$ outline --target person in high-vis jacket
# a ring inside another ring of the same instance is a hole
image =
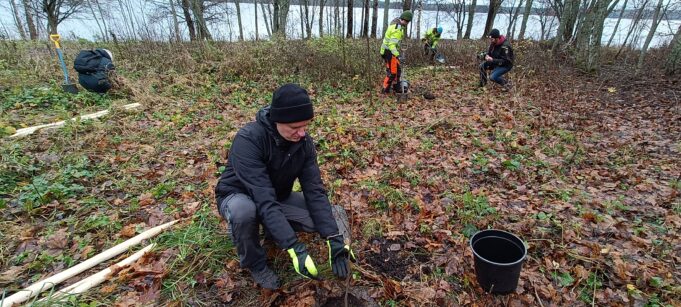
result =
[[[305,245],[297,239],[296,231],[315,232],[325,239],[329,255],[329,261],[334,275],[343,278],[349,275],[349,258],[353,255],[337,225],[347,222],[335,218],[321,178],[314,140],[305,132],[313,117],[313,105],[306,90],[295,84],[285,84],[275,91],[270,105],[263,108],[256,114],[256,120],[247,124],[236,133],[228,157],[228,163],[215,188],[216,201],[219,213],[228,223],[228,231],[236,248],[241,267],[249,270],[254,280],[263,288],[275,289],[280,287],[278,276],[267,266],[266,253],[260,242],[260,225],[264,226],[266,238],[270,237],[278,247],[286,251],[292,260],[294,271],[307,278],[318,278],[318,270]],[[303,192],[291,192],[296,178]]]
[[[441,34],[443,33],[443,29],[440,25],[439,27],[427,29],[425,37],[423,40],[424,44],[424,52],[427,56],[429,55],[432,60],[437,53],[437,45],[441,38]]]
[[[407,10],[402,13],[399,18],[394,19],[386,29],[382,45],[381,44],[380,53],[385,63],[386,69],[386,77],[385,77],[382,85],[383,93],[390,93],[391,88],[398,82],[401,75],[400,61],[404,58],[400,56],[399,44],[405,34],[406,26],[413,18],[413,13]]]

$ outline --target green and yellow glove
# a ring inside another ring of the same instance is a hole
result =
[[[351,257],[355,259],[354,253],[352,251],[349,246],[344,243],[343,236],[339,234],[331,237],[327,238],[327,245],[329,249],[329,259],[330,265],[334,274],[339,277],[343,278],[347,277],[350,270],[349,258]]]
[[[318,275],[318,272],[314,262],[307,252],[304,243],[296,242],[292,247],[287,250],[292,259],[294,268],[297,273],[307,278],[311,278],[316,279]]]

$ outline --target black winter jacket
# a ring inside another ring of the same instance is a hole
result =
[[[234,193],[242,193],[250,196],[256,205],[257,214],[260,221],[269,230],[278,246],[283,249],[290,248],[297,240],[295,233],[282,212],[279,201],[285,200],[290,194],[296,177],[300,182],[307,206],[315,226],[322,237],[338,234],[338,228],[332,214],[331,207],[321,178],[313,139],[308,134],[298,142],[290,142],[282,138],[277,131],[275,124],[269,120],[269,107],[265,107],[257,113],[255,122],[249,123],[239,130],[233,141],[228,158],[228,163],[217,184],[215,192],[218,205],[228,196]]]
[[[79,84],[89,91],[99,93],[106,93],[112,86],[112,85],[109,79],[109,72],[114,70],[115,68],[108,54],[102,49],[97,49],[94,51],[101,55],[101,59],[97,67],[95,72],[89,73],[78,73]]]
[[[510,43],[509,43],[508,39],[504,38],[503,44],[499,45],[490,44],[487,55],[488,54],[494,59],[493,62],[497,67],[505,67],[512,68],[513,66],[514,57],[513,50]]]

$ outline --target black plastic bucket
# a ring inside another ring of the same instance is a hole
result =
[[[526,248],[522,240],[513,234],[499,230],[484,230],[477,233],[471,238],[470,243],[474,256],[474,263],[476,275],[478,282],[484,291],[496,294],[507,294],[515,291],[517,286],[523,262],[527,254]]]

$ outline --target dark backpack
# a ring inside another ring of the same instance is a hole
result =
[[[104,56],[97,50],[81,50],[74,61],[74,68],[77,72],[87,74],[95,73],[99,70],[100,62]]]

